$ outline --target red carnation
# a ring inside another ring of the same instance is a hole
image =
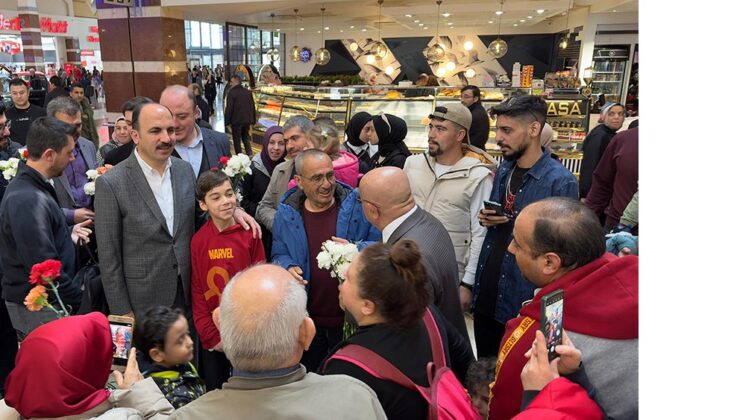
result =
[[[26,159],[28,158],[29,154],[28,150],[27,149],[23,151],[23,158]]]
[[[48,283],[52,283],[57,278],[61,275],[62,263],[58,260],[49,259],[41,263],[35,264],[33,266],[29,278],[31,284],[44,286]]]
[[[219,160],[220,163],[224,165],[227,165],[229,160],[229,157],[227,156],[222,156]]]

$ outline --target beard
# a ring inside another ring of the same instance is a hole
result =
[[[443,152],[438,143],[434,142],[433,144],[437,147],[434,149],[432,149],[431,146],[431,141],[429,146],[428,151],[429,156],[434,157],[436,157],[442,154]]]
[[[512,149],[511,148],[507,155],[507,153],[503,151],[502,152],[503,158],[508,161],[516,161],[523,156],[527,149],[526,144],[525,146],[524,144],[519,146],[516,150]]]

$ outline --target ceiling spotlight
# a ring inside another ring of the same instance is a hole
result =
[[[443,13],[442,16],[444,16],[446,18],[450,16],[451,14],[447,12],[445,13]]]
[[[343,33],[343,30],[340,30],[340,33]]]
[[[429,28],[425,26],[425,27],[422,28],[425,30],[427,30]]]
[[[440,66],[437,68],[437,72],[436,72],[438,77],[443,77],[446,75],[447,71],[445,67],[444,66]]]
[[[324,30],[328,30],[331,29],[327,26],[328,27],[324,27]]]
[[[449,29],[454,29],[454,26],[450,26]]]
[[[409,18],[414,17],[410,14],[406,14],[405,17]]]
[[[516,23],[514,23],[513,26],[516,27],[519,25]]]
[[[488,21],[489,24],[493,24],[493,21]]]
[[[445,67],[446,67],[447,70],[451,72],[454,71],[455,67],[455,63],[450,61],[450,62],[447,63]]]
[[[352,25],[351,24],[350,29],[354,29],[355,27],[356,26]]]
[[[304,31],[306,29],[302,27],[301,29],[300,27],[300,31]]]
[[[616,9],[612,9],[612,12],[617,12],[617,10]]]
[[[385,68],[385,73],[390,76],[391,75],[393,74],[394,70],[393,66],[390,66],[390,65]]]
[[[504,12],[501,10],[499,10],[494,13],[498,16],[499,16],[503,14]]]
[[[356,41],[355,43],[354,40],[350,45],[349,47],[352,52],[357,51],[359,48],[359,46]]]
[[[374,64],[376,60],[375,56],[371,54],[370,54],[366,56],[366,60],[368,64]]]
[[[449,22],[448,21],[447,25],[450,26],[454,24],[455,23]]]
[[[469,78],[475,77],[476,73],[474,69],[472,68],[470,68],[465,71],[465,75],[468,79]]]
[[[531,19],[534,17],[532,16],[527,16],[527,19]]]
[[[540,14],[544,13],[545,9],[540,9],[536,10],[537,15],[538,14]]]
[[[367,30],[368,29],[364,28],[363,27],[362,32],[366,32]]]
[[[420,27],[425,25],[423,23],[419,23],[418,26],[420,26]]]
[[[469,51],[473,49],[473,45],[472,41],[466,41],[464,44],[464,49],[467,51]]]
[[[319,29],[317,32],[318,33],[322,33]]]
[[[280,32],[282,30],[278,28],[278,29],[275,30],[278,32]]]
[[[419,23],[420,21],[421,20],[418,19],[414,20],[414,23]]]

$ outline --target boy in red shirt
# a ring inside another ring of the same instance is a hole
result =
[[[208,390],[219,388],[230,376],[231,365],[224,355],[219,332],[212,319],[212,313],[220,304],[221,294],[227,283],[236,273],[256,263],[266,261],[262,241],[253,239],[251,231],[247,231],[235,222],[233,215],[237,206],[237,199],[230,179],[222,170],[209,170],[200,175],[196,184],[196,195],[201,209],[209,213],[209,220],[193,237],[191,244],[191,263],[192,269],[191,290],[194,322],[203,347],[206,351],[202,352],[202,372]]]

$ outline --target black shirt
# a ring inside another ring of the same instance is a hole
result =
[[[497,239],[493,244],[493,248],[486,262],[481,275],[480,292],[476,307],[476,312],[480,312],[493,318],[495,313],[498,290],[498,280],[501,274],[501,268],[504,256],[508,248],[514,225],[514,219],[511,219],[508,223],[495,226],[501,233],[497,235]],[[530,168],[519,168],[517,165],[510,175],[510,178],[508,182],[509,188],[505,189],[504,194],[509,197],[499,197],[505,212],[514,214],[513,206],[515,198],[522,186],[524,176]]]
[[[35,119],[46,115],[45,109],[43,108],[29,103],[29,107],[25,109],[19,109],[13,106],[6,110],[5,114],[8,120],[12,121],[11,126],[11,139],[25,146],[27,134],[31,124]]]

